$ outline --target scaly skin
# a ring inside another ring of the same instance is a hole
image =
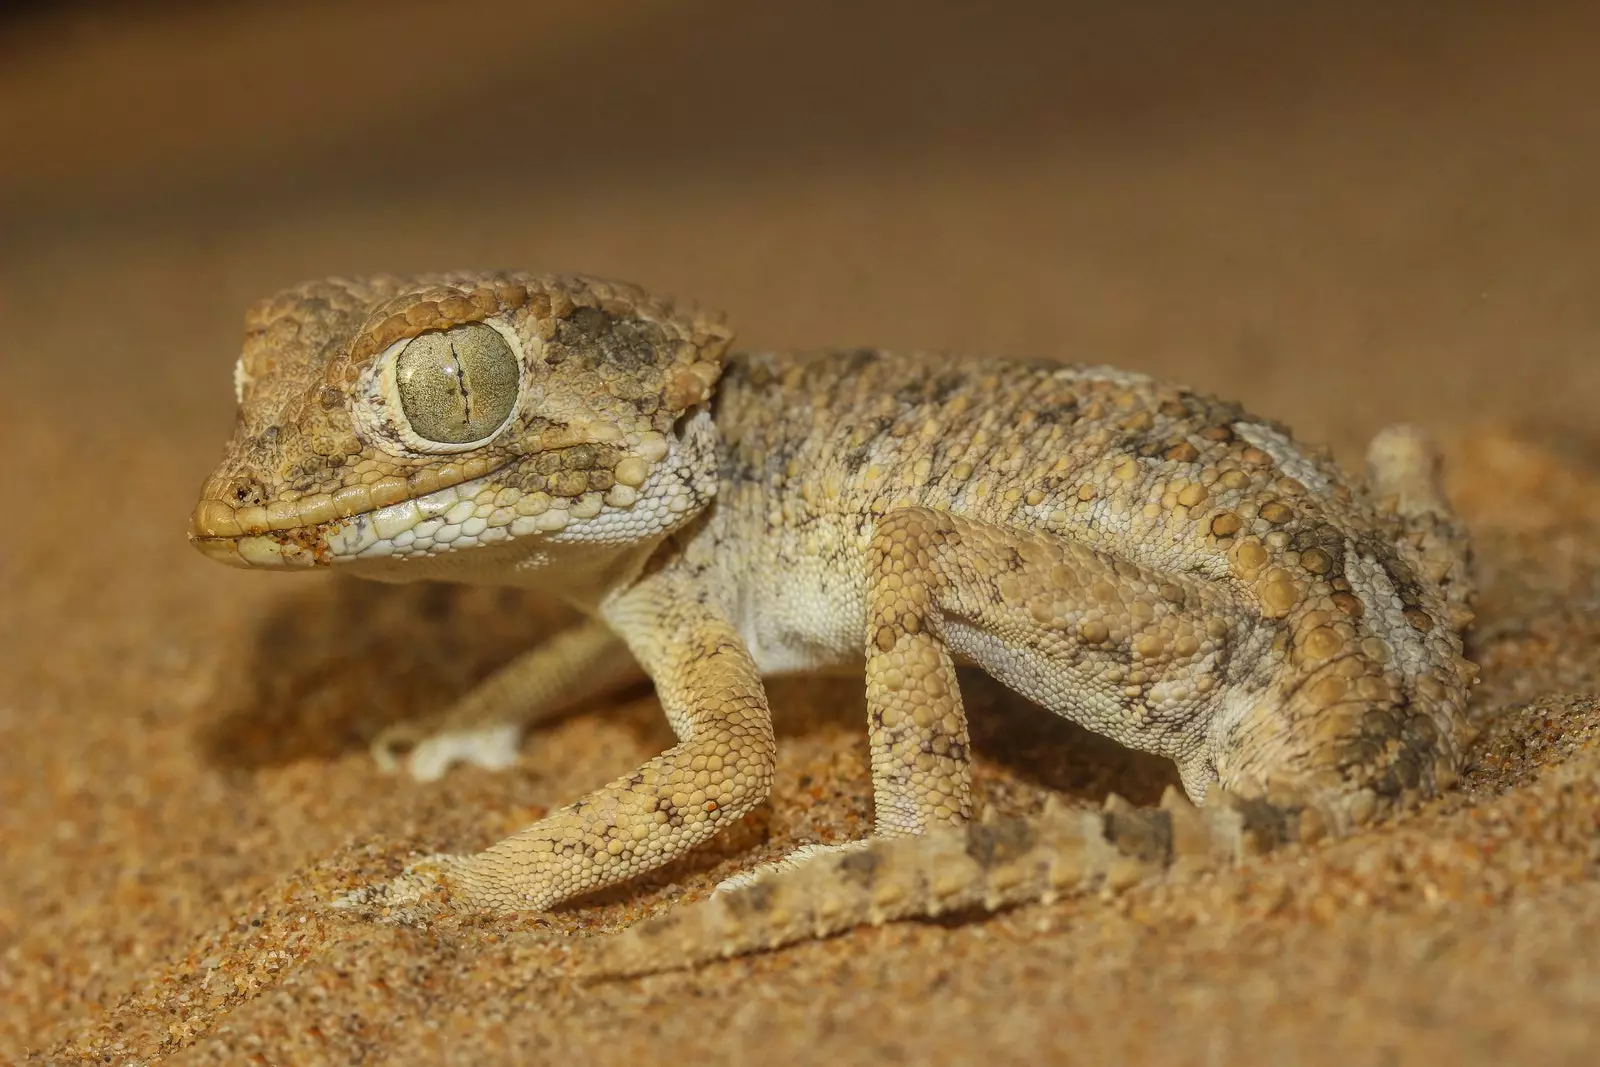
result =
[[[443,904],[481,910],[540,909],[668,862],[760,804],[770,789],[775,745],[761,675],[854,664],[865,671],[878,839],[925,837],[929,868],[888,842],[813,861],[794,874],[758,874],[753,897],[718,895],[714,919],[700,923],[701,957],[970,902],[1035,898],[1108,875],[1110,860],[1059,877],[1063,835],[1105,860],[1107,841],[1157,840],[1140,862],[1164,868],[1191,839],[1203,853],[1235,852],[1242,825],[1267,842],[1348,830],[1447,788],[1461,767],[1472,665],[1462,658],[1461,630],[1470,617],[1465,542],[1438,489],[1436,456],[1420,430],[1392,428],[1373,442],[1366,486],[1237,406],[1142,376],[1101,368],[858,352],[729,355],[721,321],[615,282],[505,274],[315,282],[272,298],[251,312],[239,368],[240,426],[193,515],[191,539],[210,557],[251,567],[335,566],[388,582],[430,578],[537,588],[570,602],[595,620],[558,647],[524,657],[445,714],[410,759],[415,774],[436,774],[456,758],[503,765],[521,725],[629,675],[624,648],[653,680],[680,744],[638,769],[474,857],[436,857],[346,903],[402,919]],[[1120,813],[1121,837],[1056,814],[1032,828],[961,829],[971,815],[967,734],[955,670],[970,661],[1050,710],[1177,764],[1188,796],[1209,814],[1195,821],[1174,797],[1158,817]],[[409,338],[457,338],[442,406],[488,436],[441,445],[420,435],[394,370]],[[504,348],[520,384],[499,428],[491,376],[472,378],[467,344]],[[825,915],[793,905],[795,890],[839,878],[861,890]],[[1043,857],[997,891],[995,855]],[[985,855],[963,881],[939,855]],[[662,954],[638,948],[620,969],[662,966]],[[873,872],[908,872],[896,891],[883,891]],[[748,937],[729,933],[732,914],[755,915]],[[783,923],[750,901],[788,901]],[[1204,830],[1174,836],[1175,819]]]

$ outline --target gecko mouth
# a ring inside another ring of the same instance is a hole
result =
[[[714,436],[707,413],[696,415],[693,448],[675,452],[666,438],[642,443],[647,456],[618,450],[619,459],[594,468],[592,454],[582,466],[571,465],[548,476],[522,470],[526,457],[513,458],[489,470],[474,470],[471,478],[423,492],[410,491],[397,477],[295,501],[240,507],[229,496],[239,483],[217,478],[207,488],[191,515],[188,537],[196,549],[214,560],[242,568],[306,569],[358,562],[415,559],[529,538],[544,539],[582,538],[593,543],[628,543],[674,529],[705,504],[715,492]]]
[[[319,513],[346,501],[297,508],[288,504],[269,507],[237,508],[224,499],[203,498],[191,514],[188,534],[191,544],[209,558],[240,568],[306,569],[366,558],[433,554],[534,532],[552,525],[550,499],[542,494],[527,494],[489,484],[509,463],[480,477],[377,507],[368,496],[365,509],[324,518]]]
[[[207,536],[194,531],[191,518],[190,544],[209,558],[233,566],[249,569],[268,567],[299,569],[330,565],[334,562],[321,527],[302,527],[297,529],[236,536]]]

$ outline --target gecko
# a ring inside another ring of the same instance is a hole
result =
[[[847,669],[864,676],[875,819],[869,840],[805,848],[618,936],[602,963],[618,973],[658,969],[900,918],[1125,884],[1151,871],[1359,829],[1451,787],[1473,734],[1464,707],[1477,669],[1463,654],[1472,596],[1468,540],[1442,492],[1439,452],[1424,430],[1403,424],[1379,432],[1358,480],[1277,423],[1185,386],[1110,367],[862,349],[791,353],[733,351],[725,318],[624,283],[579,276],[495,272],[320,280],[285,290],[250,309],[234,376],[238,423],[190,518],[191,543],[212,560],[259,569],[331,568],[378,581],[444,580],[532,589],[576,607],[584,622],[516,658],[428,721],[391,728],[373,742],[379,760],[431,779],[455,763],[508,767],[526,728],[596,696],[648,677],[678,742],[667,751],[475,855],[432,855],[338,903],[399,922],[445,908],[490,913],[541,910],[663,865],[709,839],[768,799],[776,760],[765,675]],[[1182,785],[1152,811],[1112,798],[1102,813],[1052,806],[1033,820],[973,818],[968,731],[956,671],[974,665],[1043,708],[1175,765]]]

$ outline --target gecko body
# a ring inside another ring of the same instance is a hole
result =
[[[1465,539],[1440,493],[1434,448],[1418,429],[1395,427],[1374,440],[1362,483],[1276,424],[1192,389],[1109,368],[855,350],[801,354],[733,353],[721,319],[626,285],[579,277],[490,274],[321,281],[284,292],[253,309],[237,371],[239,426],[191,519],[191,539],[208,557],[255,568],[335,567],[383,581],[437,579],[534,588],[575,605],[590,621],[517,659],[431,722],[390,731],[376,751],[425,778],[458,761],[504,766],[524,726],[644,673],[652,680],[679,744],[637,769],[477,855],[433,857],[346,903],[400,917],[441,906],[493,911],[540,909],[663,864],[705,840],[767,798],[776,754],[763,674],[851,668],[865,676],[875,812],[874,841],[811,851],[697,907],[619,939],[620,967],[748,949],[888,918],[1043,896],[1257,843],[1348,831],[1451,785],[1469,734],[1463,708],[1474,669],[1461,653],[1470,600]],[[1054,713],[1176,764],[1185,789],[1158,812],[1050,813],[1031,823],[972,822],[968,736],[954,669],[970,662]]]

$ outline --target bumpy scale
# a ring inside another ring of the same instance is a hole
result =
[[[647,673],[680,743],[643,766],[475,856],[435,856],[343,903],[401,921],[444,906],[496,911],[543,908],[668,862],[760,804],[770,791],[775,744],[761,676],[856,663],[865,672],[877,828],[873,842],[816,851],[616,939],[604,955],[611,971],[647,970],[906,916],[1055,896],[1191,861],[1354,828],[1451,785],[1469,737],[1463,710],[1474,667],[1461,656],[1470,598],[1465,540],[1439,489],[1436,453],[1420,430],[1394,427],[1373,441],[1363,486],[1274,424],[1190,389],[1107,368],[860,351],[731,355],[721,320],[618,282],[497,273],[311,282],[256,306],[236,373],[240,423],[190,522],[195,546],[220,561],[251,567],[336,567],[383,581],[439,579],[540,589],[581,609],[592,621],[517,659],[433,722],[380,736],[374,751],[428,778],[459,761],[505,766],[525,725]],[[968,742],[955,665],[972,662],[1051,711],[1177,764],[1188,798],[1169,796],[1161,811],[1051,812],[1033,822],[972,823]]]

